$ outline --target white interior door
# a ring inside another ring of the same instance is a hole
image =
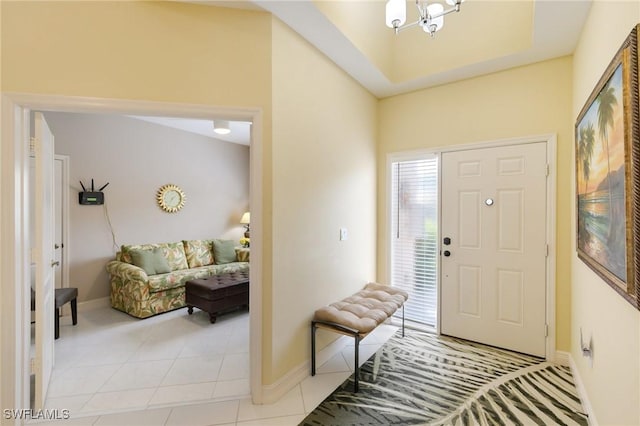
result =
[[[547,164],[545,143],[533,143],[501,147],[444,153],[442,157],[442,180],[441,333],[534,355],[545,357],[546,315],[546,192]]]
[[[54,176],[55,186],[54,192],[55,196],[54,209],[55,220],[54,225],[55,230],[54,243],[54,258],[59,266],[55,268],[55,288],[62,288],[64,279],[63,274],[64,253],[63,234],[63,163],[61,159],[56,158],[54,162]]]
[[[55,230],[54,237],[54,260],[59,263],[55,270],[55,288],[61,288],[66,287],[66,268],[65,262],[66,244],[66,227],[67,223],[66,214],[66,198],[65,189],[68,185],[67,166],[67,157],[55,155],[54,164],[54,214],[55,218],[54,225]],[[31,156],[29,164],[30,167],[29,174],[30,183],[35,181],[35,157]],[[35,231],[35,212],[31,208],[30,215],[30,229]],[[30,205],[34,207],[35,195],[35,187],[30,187]],[[35,236],[35,232],[31,231],[31,247],[35,247],[34,240]],[[69,306],[65,305],[62,309],[66,312]]]
[[[35,286],[36,304],[35,338],[36,348],[34,364],[35,384],[35,409],[43,409],[54,362],[54,316],[55,304],[54,295],[55,275],[54,270],[56,266],[54,258],[54,138],[45,120],[41,113],[35,113],[35,137],[34,141],[35,155],[35,198],[33,207],[35,214],[35,234],[32,258],[36,272]]]

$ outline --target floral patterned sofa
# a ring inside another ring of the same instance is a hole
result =
[[[236,249],[231,240],[190,240],[167,243],[132,245],[123,245],[117,254],[116,259],[109,262],[106,267],[110,277],[110,298],[112,307],[138,318],[145,318],[185,306],[185,285],[186,281],[224,273],[249,270],[249,258],[247,249]]]

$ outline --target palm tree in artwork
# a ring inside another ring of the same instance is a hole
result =
[[[614,107],[617,103],[617,99],[614,92],[614,88],[610,86],[611,81],[608,81],[603,88],[597,97],[598,105],[598,124],[600,136],[607,156],[607,176],[609,199],[609,205],[610,213],[613,206],[611,188],[611,177],[610,162],[608,137],[609,131],[609,126],[613,127],[613,111]],[[609,223],[609,234],[611,231],[611,220]]]
[[[588,124],[580,129],[580,135],[578,153],[582,168],[582,172],[585,183],[584,193],[587,194],[588,188],[588,183],[591,171],[591,161],[592,159],[595,141],[595,130],[592,123],[588,121]]]
[[[579,198],[579,209],[582,210],[583,206],[583,197],[586,197],[588,192],[588,183],[591,172],[591,163],[595,142],[595,131],[592,122],[589,121],[587,124],[579,128],[578,147],[577,153],[578,157],[577,165],[579,168],[585,182],[584,185],[584,194]],[[583,220],[578,220],[579,234],[578,243],[580,244],[588,238],[588,234]]]

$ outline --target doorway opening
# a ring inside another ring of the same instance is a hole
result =
[[[261,285],[261,271],[262,247],[260,239],[262,226],[261,217],[262,186],[261,182],[262,162],[261,147],[262,115],[258,108],[230,108],[183,104],[62,97],[58,96],[18,94],[3,94],[3,122],[9,124],[3,128],[3,139],[8,142],[2,146],[3,163],[16,173],[7,173],[8,179],[3,181],[7,202],[2,206],[15,214],[7,215],[2,223],[2,236],[9,236],[1,248],[4,253],[2,291],[14,309],[3,309],[1,322],[3,330],[2,342],[16,349],[10,355],[2,357],[2,371],[8,373],[3,383],[8,386],[6,403],[15,408],[29,408],[30,342],[29,322],[30,314],[29,292],[30,284],[30,243],[28,190],[29,156],[29,114],[30,110],[84,113],[102,113],[206,118],[211,117],[222,117],[231,121],[235,120],[252,122],[250,161],[250,199],[253,232],[250,280],[257,285],[250,286],[250,369],[250,385],[253,402],[262,402],[261,375]]]
[[[44,112],[44,117],[55,138],[55,152],[73,158],[69,191],[74,194],[83,190],[81,182],[90,190],[95,178],[96,190],[106,184],[102,205],[79,205],[76,195],[67,206],[71,215],[71,242],[66,245],[71,265],[71,286],[78,289],[80,304],[80,322],[73,328],[69,317],[63,317],[60,339],[55,340],[55,362],[46,401],[48,407],[64,398],[73,398],[75,414],[86,413],[195,401],[213,401],[222,397],[247,397],[249,393],[248,376],[249,316],[246,311],[230,313],[211,325],[198,309],[191,317],[183,309],[169,317],[142,320],[135,319],[110,308],[108,297],[113,278],[107,272],[107,266],[124,244],[175,242],[221,238],[238,242],[243,232],[239,216],[249,208],[249,122],[231,122],[233,141],[224,141],[212,131],[212,121],[164,117],[161,123],[142,117],[90,113]],[[158,208],[153,196],[157,187],[168,182],[179,184],[189,196],[184,210],[174,214],[168,214]],[[137,322],[145,322],[146,333],[136,333]],[[132,394],[127,398],[114,398],[115,392]],[[56,240],[56,257],[62,245]],[[135,340],[120,336],[136,334]],[[216,345],[204,345],[209,341],[215,341]],[[144,378],[135,374],[144,370]]]

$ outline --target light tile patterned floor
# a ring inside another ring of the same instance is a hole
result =
[[[270,405],[253,405],[249,396],[249,314],[245,311],[220,316],[216,324],[210,324],[207,314],[197,310],[191,316],[183,309],[143,320],[136,319],[110,308],[79,312],[78,326],[72,326],[69,316],[61,319],[61,338],[55,342],[55,366],[45,408],[70,409],[71,420],[36,423],[40,425],[174,425],[195,426],[218,425],[296,425],[352,373],[354,346],[350,345],[318,368],[318,374],[302,381],[277,402]],[[397,327],[382,325],[361,343],[360,359],[362,364],[396,331]]]

